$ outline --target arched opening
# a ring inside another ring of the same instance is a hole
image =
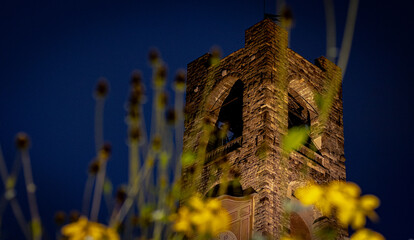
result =
[[[252,236],[253,212],[254,214],[253,201],[253,195],[256,193],[252,187],[243,190],[238,178],[233,180],[228,182],[217,184],[206,193],[205,197],[212,197],[216,198],[221,201],[222,207],[227,210],[230,216],[230,223],[228,231],[224,232],[219,235],[218,239],[227,239],[246,240],[250,240]]]
[[[309,111],[306,105],[306,103],[297,92],[292,89],[290,89],[288,93],[289,100],[288,101],[288,128],[296,127],[299,126],[303,126],[310,127],[311,124]]]
[[[289,89],[288,94],[288,129],[295,127],[303,126],[307,128],[311,128],[311,116],[306,100],[293,89]],[[315,152],[320,154],[320,152],[312,141],[311,137],[308,137],[307,142],[303,145]]]
[[[248,196],[256,192],[252,187],[246,188],[248,189],[243,189],[239,181],[240,180],[235,179],[234,180],[226,182],[227,183],[221,183],[216,185],[208,191],[205,195],[205,196],[210,197],[214,197],[214,198],[218,197],[222,195],[226,195],[234,197],[243,197]]]
[[[310,240],[312,239],[311,234],[308,227],[305,222],[300,215],[295,212],[292,212],[290,216],[290,235],[296,239],[306,240]]]
[[[233,86],[229,94],[222,104],[215,126],[214,130],[210,137],[207,149],[207,153],[227,144],[238,139],[242,137],[243,123],[242,119],[243,99],[243,85],[242,81],[238,80]]]

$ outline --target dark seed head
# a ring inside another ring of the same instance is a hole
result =
[[[283,25],[285,25],[285,27],[291,27],[291,26],[293,22],[293,15],[292,11],[289,6],[284,6],[281,12],[282,20]]]
[[[175,124],[176,118],[176,114],[174,110],[175,109],[168,109],[166,113],[166,120],[168,124],[173,125]]]
[[[125,187],[122,187],[122,186],[117,189],[116,197],[116,201],[120,204],[123,204],[127,197],[127,193]]]
[[[64,224],[66,220],[66,215],[63,211],[59,211],[55,213],[54,220],[57,225],[60,226]]]
[[[89,166],[89,174],[94,175],[95,175],[99,172],[100,168],[100,164],[99,160],[94,160],[94,162],[93,160]]]
[[[74,210],[72,210],[69,214],[69,222],[77,222],[79,220],[80,214],[78,211]]]
[[[30,145],[30,140],[27,134],[23,132],[19,132],[16,136],[15,139],[16,147],[20,150],[27,150]]]
[[[152,146],[154,150],[155,151],[159,151],[161,149],[161,145],[162,141],[160,137],[158,136],[154,137],[154,138],[152,142]]]
[[[167,76],[167,67],[164,65],[162,65],[157,68],[154,79],[154,86],[158,88],[161,87],[163,87],[165,85]]]
[[[129,108],[128,113],[128,117],[132,120],[138,120],[140,118],[140,114],[138,110],[139,109],[133,108]]]
[[[213,47],[211,50],[211,55],[209,59],[209,65],[212,66],[216,65],[220,62],[221,52],[219,48],[217,47]]]
[[[140,102],[140,96],[137,92],[133,91],[132,91],[129,98],[129,106],[133,108],[136,108]]]
[[[139,141],[141,136],[141,132],[139,127],[134,127],[130,129],[129,134],[130,141],[137,142]]]
[[[138,84],[134,86],[133,87],[131,90],[131,97],[133,97],[137,99],[137,102],[138,104],[141,103],[144,96],[145,92],[144,86],[142,84]]]
[[[179,91],[184,91],[185,89],[186,75],[184,70],[179,70],[176,75],[174,83],[175,85],[175,89]]]
[[[221,56],[221,51],[219,47],[215,46],[213,48],[212,46],[211,52],[211,56],[216,58],[220,58]]]
[[[131,218],[131,224],[134,226],[139,226],[140,222],[140,217],[136,215],[133,215]]]
[[[137,85],[140,85],[141,84],[142,80],[141,72],[137,70],[134,70],[131,75],[131,84],[133,87]]]
[[[158,50],[154,48],[150,50],[148,56],[149,60],[151,64],[156,64],[159,60],[160,58],[160,54]]]
[[[104,158],[102,159],[107,159],[109,158],[111,154],[111,150],[112,148],[110,143],[105,143],[102,147],[100,151],[100,157]]]
[[[109,85],[108,81],[104,78],[100,78],[97,83],[95,92],[97,97],[100,98],[105,98],[107,95],[109,91]]]

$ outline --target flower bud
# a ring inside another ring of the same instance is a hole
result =
[[[80,217],[80,213],[78,211],[74,210],[72,210],[69,214],[69,222],[76,222],[78,221]]]
[[[183,91],[185,90],[185,86],[186,78],[185,71],[183,70],[179,70],[176,75],[175,77],[174,86],[177,91]]]
[[[132,127],[129,132],[129,137],[130,141],[134,142],[138,142],[140,139],[141,135],[141,131],[139,127]]]
[[[105,159],[105,160],[109,158],[111,154],[111,148],[112,148],[110,143],[105,143],[102,147],[99,154],[100,156],[100,158]]]
[[[127,193],[125,187],[122,186],[118,188],[116,194],[116,200],[119,204],[123,204],[127,197]]]
[[[27,134],[23,132],[19,132],[16,136],[15,140],[17,148],[20,150],[27,150],[30,145],[30,140]]]
[[[100,168],[100,164],[99,160],[95,159],[94,162],[93,160],[89,166],[89,174],[94,175],[95,175],[99,172]]]
[[[134,70],[131,75],[131,85],[134,86],[138,85],[142,83],[142,79],[141,72],[137,70]]]
[[[59,226],[63,225],[65,223],[66,219],[66,215],[63,211],[59,211],[55,213],[54,218],[55,223]]]
[[[160,55],[158,50],[154,48],[150,50],[148,55],[149,61],[150,63],[154,65],[154,64],[158,63],[160,59]]]
[[[160,65],[156,70],[154,78],[154,85],[156,88],[160,88],[164,86],[166,82],[167,74],[167,67],[164,65]]]
[[[161,146],[162,142],[161,138],[159,136],[155,136],[152,142],[152,146],[153,150],[157,152],[161,150]]]
[[[175,109],[168,109],[166,113],[166,120],[168,124],[173,125],[175,124],[176,118],[176,114],[174,110]]]
[[[98,98],[105,98],[107,95],[109,91],[109,84],[106,78],[100,78],[96,86],[95,93]]]

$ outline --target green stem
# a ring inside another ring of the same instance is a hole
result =
[[[23,165],[23,169],[28,197],[29,207],[31,215],[32,223],[32,234],[33,240],[40,240],[42,234],[41,229],[41,224],[37,206],[36,198],[35,195],[36,187],[33,181],[32,173],[31,168],[30,157],[28,151],[29,150],[22,150],[21,153],[22,161]]]

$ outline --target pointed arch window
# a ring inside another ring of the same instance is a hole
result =
[[[311,118],[309,110],[306,102],[297,92],[292,89],[289,89],[288,94],[288,129],[295,127],[304,126],[310,129],[311,125]],[[316,153],[320,154],[319,150],[317,149],[310,136],[304,146]]]
[[[233,86],[229,94],[222,104],[215,126],[213,133],[211,134],[207,149],[207,152],[209,152],[231,143],[238,142],[240,145],[240,141],[236,141],[241,139],[243,128],[242,114],[243,106],[243,85],[242,81],[238,80]],[[226,151],[228,152],[234,149],[234,147],[227,146],[230,148]]]
[[[288,128],[290,128],[298,126],[305,126],[310,127],[311,124],[309,111],[307,107],[305,102],[297,92],[291,89],[290,89],[288,93],[289,100],[288,107]]]

